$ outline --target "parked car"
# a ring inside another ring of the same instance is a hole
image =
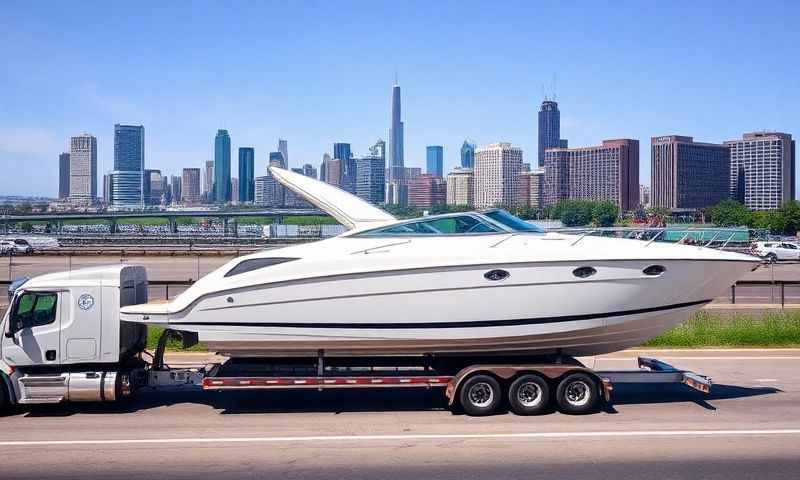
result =
[[[779,241],[764,241],[762,242],[756,242],[751,245],[751,253],[764,259],[772,263],[783,260],[800,260],[800,247],[795,243]]]
[[[34,249],[26,240],[22,239],[15,239],[13,240],[4,240],[0,241],[3,245],[0,249],[0,253],[12,255],[23,254],[29,255],[33,253]]]
[[[14,251],[15,247],[12,241],[0,240],[0,255],[10,255]]]

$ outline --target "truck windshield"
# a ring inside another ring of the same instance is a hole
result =
[[[493,220],[506,226],[515,231],[545,233],[542,229],[511,214],[505,210],[501,209],[494,209],[482,213]]]

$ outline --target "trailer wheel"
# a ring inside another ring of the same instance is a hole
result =
[[[556,394],[556,401],[560,410],[564,413],[577,415],[589,413],[595,410],[598,402],[598,387],[596,382],[591,376],[584,373],[573,373],[563,378],[558,386]]]
[[[549,405],[550,393],[550,389],[547,381],[538,375],[531,374],[527,374],[519,377],[512,383],[509,389],[509,403],[512,411],[519,415],[536,415],[544,413]]]
[[[463,409],[468,415],[477,416],[483,416],[491,414],[495,411],[500,403],[502,395],[502,391],[499,382],[493,377],[483,374],[476,374],[465,380],[460,390],[459,399],[460,404]]]
[[[0,413],[1,415],[9,405],[9,400],[7,390],[2,378],[0,376]]]

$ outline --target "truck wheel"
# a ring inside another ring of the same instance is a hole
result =
[[[556,393],[556,401],[560,410],[564,413],[578,415],[592,412],[596,408],[598,401],[598,389],[596,381],[589,375],[582,373],[574,373],[566,376],[559,384]]]
[[[463,384],[460,390],[459,401],[466,414],[473,416],[484,416],[493,413],[497,408],[501,401],[502,391],[499,382],[494,378],[488,375],[482,374],[478,374],[468,378]]]
[[[527,374],[519,377],[512,383],[509,389],[509,402],[512,411],[519,415],[537,415],[545,412],[549,404],[550,392],[549,386],[546,380],[537,375],[531,374]]]

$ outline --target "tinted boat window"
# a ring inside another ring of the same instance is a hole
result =
[[[538,227],[517,217],[502,209],[495,210],[492,210],[482,213],[493,220],[506,226],[515,231],[533,232],[544,233],[544,231]]]
[[[358,235],[373,236],[398,235],[452,235],[467,234],[488,233],[501,232],[499,228],[486,222],[475,216],[467,215],[460,215],[458,216],[436,217],[428,219],[421,219],[417,221],[366,232]]]
[[[298,260],[295,258],[283,258],[280,257],[276,258],[260,258],[244,260],[236,265],[224,275],[227,277],[240,274],[275,265],[295,260]]]

